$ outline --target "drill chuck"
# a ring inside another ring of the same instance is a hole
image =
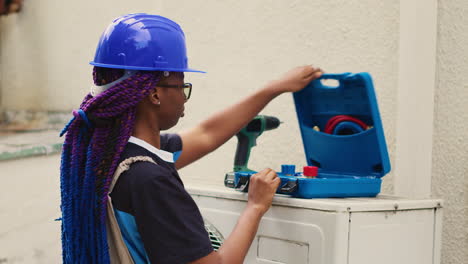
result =
[[[277,128],[280,124],[280,120],[278,118],[271,116],[258,116],[249,122],[245,128],[246,132],[255,133],[260,133]]]

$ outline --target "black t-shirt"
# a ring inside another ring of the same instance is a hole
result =
[[[137,162],[132,164],[129,170],[123,173],[118,180],[111,194],[112,204],[125,241],[135,262],[142,263],[164,264],[168,263],[173,264],[190,262],[205,256],[213,251],[210,239],[204,227],[204,222],[197,206],[191,196],[187,193],[175,167],[172,158],[177,157],[182,148],[181,138],[175,134],[161,134],[161,149],[157,149],[142,140],[132,137],[126,147],[121,157],[121,161],[133,156],[150,156],[157,164],[146,162]]]

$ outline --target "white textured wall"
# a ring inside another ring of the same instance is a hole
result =
[[[186,80],[194,82],[193,97],[187,105],[186,117],[175,130],[193,125],[212,113],[237,100],[293,67],[304,64],[315,64],[330,72],[352,72],[369,71],[374,77],[391,156],[394,148],[395,112],[398,30],[398,3],[394,1],[348,1],[342,0],[326,1],[214,1],[160,1],[138,0],[129,5],[127,1],[72,1],[46,0],[40,1],[27,1],[22,13],[2,19],[3,29],[0,36],[3,40],[0,47],[2,108],[11,109],[67,110],[77,107],[91,84],[91,67],[87,64],[92,58],[100,33],[113,18],[127,12],[144,12],[162,14],[180,23],[186,32],[190,65],[208,71],[207,75],[189,74]],[[258,140],[259,146],[252,152],[251,167],[256,168],[271,166],[278,170],[281,163],[290,163],[302,166],[305,162],[291,95],[282,95],[265,109],[264,114],[275,115],[285,122],[278,130],[266,133]],[[196,164],[182,171],[187,177],[208,179],[210,183],[221,183],[225,171],[231,169],[236,141],[232,140],[218,151]],[[392,174],[385,177],[384,191],[392,192]]]
[[[161,1],[135,0],[131,2],[122,0],[97,1],[25,0],[24,7],[21,13],[0,18],[2,24],[0,52],[0,84],[2,95],[1,107],[8,109],[59,110],[69,110],[77,106],[88,90],[92,82],[91,68],[87,63],[93,58],[93,54],[100,36],[105,27],[114,17],[127,12],[135,12],[141,10],[155,11],[160,9]]]
[[[449,1],[439,1],[438,28],[437,71],[434,118],[434,126],[432,190],[433,196],[445,199],[445,206],[443,234],[442,263],[451,263],[455,264],[468,263],[468,73],[468,0],[451,0]]]
[[[190,43],[190,55],[193,67],[201,67],[207,70],[208,74],[204,76],[192,74],[195,85],[192,101],[187,104],[186,118],[181,122],[182,127],[193,125],[211,113],[241,98],[246,94],[262,85],[272,78],[276,78],[291,67],[303,64],[313,63],[330,72],[359,71],[370,71],[374,77],[390,148],[393,149],[394,119],[396,84],[398,29],[398,5],[393,1],[363,1],[351,3],[344,1],[317,2],[313,1],[252,1],[247,4],[242,1],[205,1],[203,7],[196,1],[164,2],[164,13],[178,21],[183,25]],[[258,146],[253,149],[251,157],[250,167],[258,169],[268,166],[278,170],[281,163],[291,163],[301,167],[305,161],[291,94],[285,94],[273,101],[262,113],[276,116],[285,122],[277,130],[265,132],[258,140]],[[182,171],[188,177],[209,179],[211,183],[222,184],[223,175],[232,165],[236,142],[235,138],[211,155]],[[195,18],[189,14],[197,10],[210,10],[201,17]],[[391,176],[387,176],[385,188],[391,190]],[[362,15],[363,9],[369,9],[374,11]]]

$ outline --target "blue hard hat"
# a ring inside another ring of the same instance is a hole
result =
[[[114,20],[107,28],[102,35],[97,47],[94,60],[90,64],[95,66],[111,68],[134,70],[164,71],[183,72],[205,72],[188,68],[188,60],[186,52],[185,36],[180,26],[172,20],[161,16],[142,13],[135,13],[122,16]]]

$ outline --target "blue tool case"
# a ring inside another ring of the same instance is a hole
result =
[[[372,80],[368,73],[343,73],[341,74],[325,74],[320,78],[313,81],[302,90],[293,94],[295,106],[300,128],[307,164],[317,172],[311,177],[307,177],[305,172],[295,172],[295,165],[282,165],[282,171],[277,174],[282,181],[277,193],[289,195],[300,198],[360,197],[375,197],[381,190],[381,178],[388,173],[391,169],[384,133]],[[232,185],[239,189],[246,191],[248,187],[248,180],[255,172],[235,172]],[[325,81],[330,79],[335,81],[335,86],[327,86]]]
[[[391,169],[384,133],[372,80],[368,73],[325,74],[319,79],[313,81],[307,87],[293,95],[307,162],[308,165],[319,167],[317,178],[309,178],[301,177],[297,178],[297,189],[292,195],[298,197],[306,198],[323,197],[374,197],[380,192],[381,184],[381,178],[388,173]],[[352,124],[346,129],[346,122],[341,122],[343,134],[336,134],[338,125],[331,134],[325,133],[324,129],[330,119],[339,115],[347,115],[358,119],[364,122],[369,128],[356,132]],[[338,84],[332,87],[325,85],[323,80],[332,79]],[[313,128],[318,127],[320,132]]]

